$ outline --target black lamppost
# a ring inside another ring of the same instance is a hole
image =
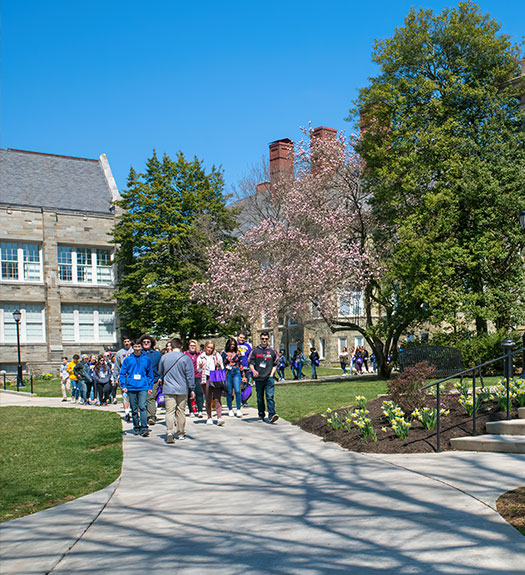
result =
[[[18,356],[17,375],[17,391],[19,391],[20,386],[24,386],[23,381],[21,360],[20,339],[20,323],[22,314],[21,314],[20,310],[16,309],[12,314],[14,319],[16,323],[17,339],[17,352]]]

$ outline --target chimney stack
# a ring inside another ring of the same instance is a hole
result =
[[[270,185],[273,186],[283,181],[292,181],[294,176],[294,145],[293,141],[287,138],[285,138],[273,142],[269,144],[270,163]]]
[[[322,142],[337,143],[337,130],[325,126],[321,126],[312,130],[311,135],[310,148],[311,146],[311,171],[313,175],[318,175],[323,164],[322,152],[316,149],[316,143]]]

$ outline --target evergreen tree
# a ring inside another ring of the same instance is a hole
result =
[[[165,154],[161,161],[155,152],[147,161],[145,173],[138,173],[131,167],[128,179],[128,185],[117,205],[123,210],[114,229],[114,242],[118,244],[116,259],[120,271],[116,294],[122,325],[129,333],[136,334],[146,331],[164,337],[177,332],[185,339],[215,332],[218,326],[216,320],[206,307],[190,301],[189,291],[193,282],[203,279],[203,274],[207,267],[206,248],[218,241],[229,242],[231,233],[235,226],[235,215],[226,205],[226,198],[223,193],[224,183],[222,172],[214,167],[207,174],[200,160],[188,161],[181,151],[174,160]]]

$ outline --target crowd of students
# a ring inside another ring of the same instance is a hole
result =
[[[179,338],[172,339],[162,351],[155,349],[156,340],[147,333],[134,341],[127,337],[123,338],[123,347],[116,353],[107,352],[98,356],[74,355],[71,361],[64,356],[60,370],[63,401],[67,401],[70,392],[71,401],[87,405],[91,404],[103,406],[117,402],[117,388],[121,388],[125,419],[133,422],[133,433],[146,438],[157,421],[157,407],[164,404],[166,411],[166,443],[173,443],[175,438],[185,439],[187,405],[189,411],[188,415],[203,419],[205,410],[208,425],[224,425],[222,410],[222,395],[226,396],[227,416],[242,418],[243,392],[251,390],[251,383],[255,383],[259,421],[276,422],[279,418],[275,410],[274,393],[274,377],[278,367],[279,354],[270,346],[268,331],[260,334],[260,343],[253,348],[247,341],[245,333],[241,332],[236,337],[228,339],[223,351],[219,353],[211,340],[202,345],[191,339],[185,352]],[[213,420],[213,408],[216,416]]]
[[[365,373],[370,373],[369,364],[369,359],[372,363],[372,372],[377,372],[377,362],[374,354],[369,355],[369,353],[364,346],[351,347],[350,353],[346,347],[344,347],[339,357],[340,367],[346,375],[347,371],[348,366],[350,375],[356,374],[357,375],[361,375]]]

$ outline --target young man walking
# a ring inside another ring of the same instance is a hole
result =
[[[135,435],[140,435],[143,437],[149,437],[149,430],[147,424],[147,400],[153,389],[153,372],[150,359],[143,352],[141,343],[138,341],[133,343],[133,354],[124,359],[119,375],[122,391],[128,394],[130,404],[132,412],[132,416]]]
[[[194,399],[195,380],[193,363],[189,356],[182,352],[182,341],[178,338],[174,338],[171,342],[173,351],[169,352],[162,356],[159,365],[159,372],[162,382],[166,411],[167,443],[173,444],[175,433],[175,412],[176,416],[178,440],[184,440],[186,436],[185,432],[186,422],[185,411],[189,392],[190,399]]]
[[[115,386],[119,384],[119,376],[122,365],[125,358],[133,353],[132,344],[130,337],[125,336],[123,339],[123,347],[116,353],[115,358],[114,366],[113,375]],[[126,421],[131,421],[131,413],[129,405],[129,401],[128,396],[126,392],[122,391],[123,405],[125,412],[125,417]],[[116,398],[116,391],[115,396]]]
[[[268,422],[275,423],[279,418],[275,411],[274,392],[274,375],[277,368],[277,352],[269,346],[269,334],[266,330],[260,333],[260,344],[254,348],[250,356],[249,365],[256,385],[258,413],[260,421],[264,421],[265,415],[265,397],[268,410]]]
[[[71,392],[70,377],[68,371],[68,358],[64,356],[62,359],[62,364],[60,367],[61,389],[62,393],[62,401],[65,402],[67,401],[67,392]],[[72,393],[71,395],[71,401],[73,401]]]
[[[148,424],[153,425],[156,423],[157,397],[158,388],[161,380],[160,379],[158,368],[162,355],[159,351],[155,349],[156,341],[153,337],[148,334],[144,334],[139,340],[142,346],[143,352],[150,360],[153,371],[153,387],[152,392],[148,397],[147,404],[148,420]]]

